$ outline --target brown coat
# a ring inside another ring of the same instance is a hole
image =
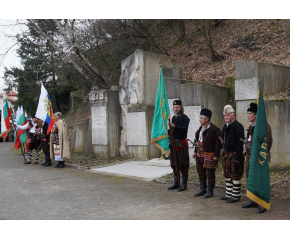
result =
[[[70,155],[69,144],[67,134],[67,126],[64,120],[60,119],[57,123],[58,123],[58,130],[59,140],[60,152],[60,156],[61,158],[70,159]],[[50,157],[53,158],[54,158],[54,150],[52,142],[52,137],[50,137]]]
[[[211,123],[210,127],[203,132],[203,151],[206,152],[210,153],[214,153],[214,157],[215,157],[219,158],[220,154],[220,143],[221,145],[219,138],[221,136],[221,132],[219,128],[213,124]],[[196,141],[198,141],[200,132],[202,128],[202,125],[197,131],[195,135],[195,137]],[[196,149],[195,152],[197,151]]]

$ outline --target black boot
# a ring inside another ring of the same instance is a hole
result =
[[[60,166],[59,164],[58,168],[64,168],[64,161],[60,161]]]
[[[258,208],[256,211],[257,214],[262,213],[263,213],[267,210],[265,208],[261,206],[261,209]]]
[[[45,166],[51,166],[51,160],[49,155],[45,155],[46,160],[46,164],[43,166],[47,167]]]
[[[206,181],[200,181],[200,191],[194,194],[194,196],[202,196],[206,194],[207,192],[207,186]]]
[[[247,203],[242,205],[242,208],[257,208],[258,206],[258,204],[251,200]]]
[[[61,162],[62,161],[58,161],[57,165],[53,167],[58,168],[60,166]]]
[[[173,190],[178,188],[179,187],[178,182],[178,180],[177,175],[174,175],[174,182],[172,186],[168,187],[168,190]]]
[[[188,176],[182,176],[182,179],[181,188],[178,188],[178,191],[183,191],[187,190],[187,186]]]
[[[207,192],[203,197],[204,198],[209,198],[213,196],[213,191],[215,184],[213,183],[208,183],[208,187]]]
[[[45,154],[45,162],[40,165],[44,165],[43,166],[47,164],[47,159]]]

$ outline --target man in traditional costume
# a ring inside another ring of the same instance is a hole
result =
[[[50,149],[49,141],[50,137],[50,134],[47,134],[48,124],[47,122],[43,122],[42,131],[41,137],[42,145],[42,149],[45,155],[45,162],[40,165],[42,165],[46,167],[49,166],[51,166]]]
[[[55,123],[52,130],[50,140],[50,157],[53,158],[55,157],[55,160],[59,163],[54,167],[59,168],[64,168],[64,164],[65,160],[70,158],[69,143],[68,144],[67,130],[67,126],[64,120],[60,119],[62,115],[60,112],[54,113]]]
[[[170,143],[170,163],[173,170],[174,176],[174,184],[167,189],[169,190],[178,189],[178,191],[183,191],[187,189],[188,174],[189,166],[189,160],[188,143],[186,139],[187,137],[188,128],[190,120],[184,113],[184,109],[182,105],[182,100],[175,100],[173,103],[174,116],[172,118],[172,122],[169,123],[169,127],[172,129],[173,137],[173,142]],[[177,164],[178,171],[180,171],[182,175],[182,181],[181,188],[179,188],[175,161],[174,158],[174,154],[173,147],[175,150],[175,156]]]
[[[41,144],[40,134],[42,126],[42,121],[39,121],[35,116],[35,114],[32,114],[32,122],[28,122],[24,125],[22,126],[14,124],[19,129],[24,130],[28,129],[29,130],[28,135],[27,149],[28,151],[28,161],[27,161],[23,164],[31,164],[32,154],[32,150],[36,149],[35,150],[35,157],[34,164],[38,164],[39,162],[39,148]]]
[[[223,140],[224,152],[223,163],[222,163],[226,185],[226,195],[220,198],[221,200],[225,200],[229,203],[239,202],[241,195],[241,179],[243,174],[244,166],[243,143],[240,138],[244,139],[244,128],[235,118],[235,112],[231,105],[225,105],[223,114],[226,123],[222,130],[221,136]]]
[[[244,148],[246,155],[246,177],[248,178],[250,166],[251,156],[251,152],[254,134],[255,125],[256,121],[257,109],[258,107],[256,103],[250,103],[250,104],[247,110],[247,118],[250,123],[251,121],[251,124],[247,130],[247,142],[244,146]],[[268,146],[269,160],[271,159],[270,150],[272,146],[273,141],[272,138],[272,133],[270,125],[267,122],[267,127],[268,137],[267,142]],[[247,203],[242,205],[242,208],[258,208],[258,204],[251,200]],[[261,209],[257,209],[256,213],[262,213],[266,211],[265,207],[261,207]]]
[[[195,196],[204,196],[204,198],[209,198],[213,196],[213,191],[215,184],[215,172],[218,165],[218,160],[220,153],[220,140],[221,132],[219,128],[210,122],[212,114],[211,110],[203,108],[200,113],[199,121],[201,125],[197,131],[195,135],[195,140],[199,147],[196,147],[192,158],[196,158],[196,164],[197,172],[199,177],[200,185],[200,191],[195,194]],[[207,178],[208,180],[208,187],[207,184]]]

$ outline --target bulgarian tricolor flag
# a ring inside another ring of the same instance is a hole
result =
[[[15,137],[15,146],[18,150],[21,146],[21,143],[23,143],[27,141],[26,135],[24,130],[17,129],[17,133]],[[21,125],[22,126],[26,124],[23,108],[22,106],[20,107],[18,107],[18,109],[16,119],[17,125]]]
[[[4,142],[7,136],[11,129],[10,122],[10,117],[12,118],[11,112],[9,106],[5,93],[4,91],[3,93],[3,110],[1,116],[1,134],[3,138],[3,142]]]

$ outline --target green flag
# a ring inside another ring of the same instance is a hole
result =
[[[23,107],[24,106],[21,106],[19,116],[19,120],[17,124],[20,125],[24,125],[26,123],[25,118]],[[24,132],[19,136],[20,138],[21,143],[27,142],[26,133]]]
[[[168,125],[167,122],[169,118],[170,120],[170,110],[168,104],[167,94],[163,76],[162,71],[162,67],[160,67],[160,71],[158,84],[156,96],[155,106],[155,110],[152,127],[151,138],[151,142],[163,152],[168,155],[169,153],[168,129]]]
[[[269,163],[268,162],[269,158],[267,140],[268,133],[267,132],[267,124],[265,108],[261,87],[259,85],[258,98],[258,104],[257,115],[255,124],[255,128],[252,147],[249,173],[247,187],[247,197],[254,201],[268,210],[270,209],[271,202],[270,199],[271,195],[270,190]]]

